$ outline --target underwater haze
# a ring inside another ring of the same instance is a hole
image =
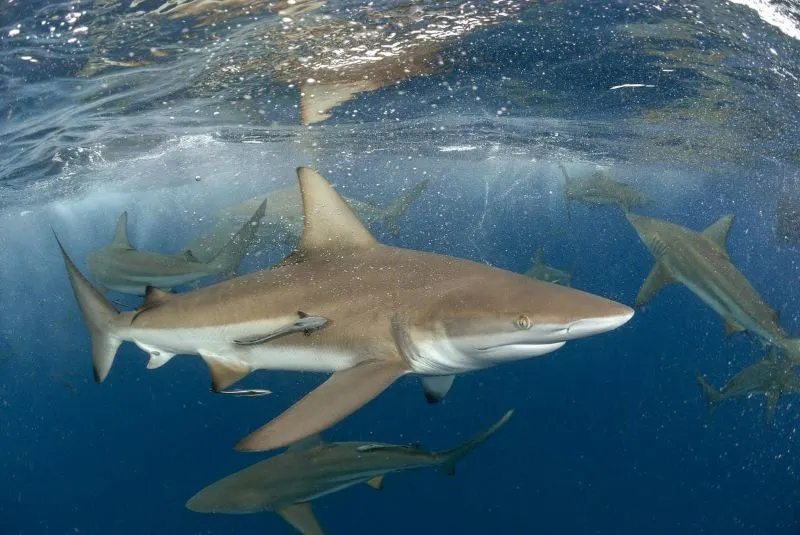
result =
[[[534,0],[419,1],[105,0],[60,2],[0,0],[0,333],[0,535],[194,535],[298,532],[273,512],[243,515],[203,514],[186,509],[186,501],[213,482],[279,452],[235,452],[235,443],[288,408],[327,379],[323,373],[260,369],[246,376],[235,388],[271,390],[269,396],[239,397],[210,391],[210,370],[199,357],[181,355],[157,369],[147,369],[148,354],[132,343],[123,343],[103,384],[93,380],[91,339],[53,232],[84,275],[104,291],[89,263],[90,254],[111,245],[119,215],[125,212],[131,246],[195,265],[203,260],[195,243],[225,244],[259,204],[240,204],[267,195],[266,214],[235,275],[271,269],[295,248],[301,223],[293,227],[268,194],[297,186],[297,167],[314,167],[345,198],[364,202],[353,209],[381,244],[466,259],[524,275],[537,259],[571,277],[570,286],[636,308],[632,319],[615,330],[578,340],[545,355],[459,375],[444,400],[428,404],[418,376],[406,375],[362,408],[321,434],[326,441],[376,442],[445,450],[467,441],[514,408],[509,424],[460,462],[453,477],[432,468],[388,475],[381,491],[360,484],[312,501],[325,534],[636,534],[800,535],[800,388],[790,339],[800,334],[800,3],[795,0],[604,1]],[[645,237],[631,224],[631,212],[679,225],[709,250],[695,249],[662,230]],[[786,364],[789,375],[732,378],[768,356]],[[226,272],[182,284],[147,284],[181,294],[213,285],[234,274]],[[107,290],[106,297],[118,310],[148,310],[141,296]],[[663,270],[654,293],[642,300],[642,286],[655,266]],[[734,216],[730,232],[698,234],[729,213]],[[736,291],[749,283],[764,307],[750,307]],[[731,265],[741,274],[729,287],[716,277]],[[317,332],[282,336],[314,341]],[[709,293],[729,312],[714,310]]]

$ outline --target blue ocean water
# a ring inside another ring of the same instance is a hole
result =
[[[50,229],[55,229],[82,270],[89,252],[109,243],[118,213],[128,210],[132,242],[147,251],[175,252],[211,227],[219,209],[295,182],[295,167],[312,163],[346,196],[384,204],[424,177],[432,184],[401,218],[399,237],[379,223],[372,228],[382,243],[476,260],[518,273],[527,270],[538,245],[545,244],[547,263],[573,271],[573,286],[631,305],[654,260],[622,213],[614,207],[573,203],[568,217],[559,163],[587,173],[601,166],[656,200],[637,212],[701,230],[729,212],[736,216],[729,242],[729,257],[779,315],[786,331],[800,336],[798,245],[775,233],[778,198],[797,189],[799,155],[800,49],[796,2],[696,2],[412,3],[441,16],[473,10],[492,21],[445,43],[440,53],[447,68],[364,93],[334,109],[329,120],[309,127],[298,124],[298,89],[276,65],[298,56],[280,15],[238,11],[240,3],[215,8],[212,26],[193,10],[175,18],[158,17],[159,2],[5,3],[0,9],[0,162],[0,433],[5,453],[0,458],[0,534],[160,534],[294,533],[277,515],[202,515],[185,509],[185,501],[204,486],[269,455],[236,453],[234,442],[278,414],[325,379],[321,374],[258,371],[241,384],[275,392],[263,398],[230,398],[209,393],[209,372],[200,359],[182,355],[158,370],[146,370],[146,355],[132,344],[123,344],[108,379],[100,386],[92,381],[90,343]],[[711,416],[695,379],[699,372],[718,387],[766,351],[747,333],[725,338],[721,319],[685,287],[670,284],[619,330],[569,343],[555,353],[460,376],[442,403],[428,406],[416,377],[404,377],[381,396],[325,433],[327,440],[371,440],[446,450],[484,429],[511,407],[516,411],[508,426],[458,465],[454,478],[434,470],[390,474],[381,492],[362,485],[320,499],[313,504],[326,533],[748,534],[798,534],[798,394],[782,397],[772,425],[764,424],[764,396],[727,401]],[[294,18],[290,25],[370,20],[373,10],[408,12],[408,4],[340,2]],[[244,273],[266,268],[291,250],[282,246],[253,252],[241,266]],[[127,310],[139,305],[136,297],[111,294]],[[340,34],[327,28],[331,48]]]

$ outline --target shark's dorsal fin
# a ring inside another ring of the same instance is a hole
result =
[[[728,214],[721,217],[714,223],[705,229],[702,234],[717,244],[727,255],[727,240],[734,218],[734,214]]]
[[[355,215],[350,207],[341,197],[327,180],[311,168],[299,167],[297,171],[303,201],[304,219],[304,230],[298,246],[298,252],[305,255],[312,254],[320,250],[365,249],[379,245],[376,240]]]
[[[200,262],[195,256],[192,252],[192,251],[188,249],[183,252],[183,258],[188,261],[191,262],[198,263]]]
[[[127,210],[119,216],[113,239],[110,247],[128,250],[134,248],[129,241],[127,231]]]
[[[325,535],[315,516],[312,509],[311,502],[304,502],[286,506],[276,510],[276,513],[284,519],[288,523],[304,535]]]
[[[366,481],[365,483],[375,490],[381,490],[383,485],[385,475],[378,475]]]

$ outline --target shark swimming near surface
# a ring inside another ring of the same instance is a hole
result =
[[[273,420],[240,441],[235,448],[242,451],[263,451],[282,447],[325,430],[369,402],[405,374],[418,374],[433,379],[432,394],[442,396],[455,374],[491,367],[497,364],[543,355],[559,349],[568,341],[613,330],[628,322],[635,312],[628,306],[581,291],[539,281],[477,262],[379,244],[326,179],[311,168],[302,167],[297,170],[304,206],[304,231],[296,249],[272,268],[176,295],[150,288],[140,310],[120,313],[82,275],[59,242],[69,278],[84,320],[92,338],[92,353],[95,381],[102,382],[110,371],[117,350],[123,341],[131,341],[151,355],[148,368],[160,367],[176,354],[200,355],[209,366],[214,391],[226,389],[256,369],[266,369],[333,373],[326,381]],[[298,320],[298,311],[326,321],[310,333],[297,330],[259,344],[237,344],[235,340],[250,340],[276,332]]]
[[[264,216],[266,202],[262,202],[254,211],[251,216],[227,241],[213,256],[205,261],[198,260],[189,249],[178,255],[166,255],[139,250],[133,247],[128,239],[127,226],[127,212],[123,212],[119,218],[113,240],[107,247],[89,253],[87,261],[89,270],[98,282],[98,286],[103,293],[111,290],[134,295],[144,295],[148,286],[165,289],[197,281],[208,276],[232,276],[247,253],[260,222]]]
[[[713,414],[719,403],[726,400],[758,393],[764,394],[767,400],[766,409],[766,424],[771,425],[776,407],[782,395],[787,394],[800,393],[800,378],[795,371],[796,365],[785,359],[779,358],[778,351],[775,347],[771,347],[769,353],[760,361],[742,370],[719,390],[710,385],[705,378],[698,374],[697,379],[699,385],[708,402],[709,411]]]
[[[296,186],[283,188],[227,208],[221,211],[214,226],[211,231],[198,237],[185,247],[202,261],[209,261],[214,258],[240,225],[243,217],[248,217],[263,202],[267,201],[268,213],[262,221],[254,238],[257,247],[262,249],[271,245],[295,245],[303,232],[303,206],[300,189]],[[399,220],[410,206],[419,198],[429,185],[430,180],[424,179],[409,188],[384,207],[356,199],[342,197],[367,228],[377,222],[383,222],[394,236],[399,236]]]
[[[324,535],[312,509],[310,501],[361,483],[380,489],[386,474],[440,465],[447,474],[454,475],[456,463],[470,453],[505,425],[513,413],[511,409],[497,422],[479,435],[455,448],[441,452],[428,452],[417,446],[407,446],[369,442],[351,442],[325,443],[315,436],[288,448],[286,452],[257,463],[215,482],[199,492],[188,501],[186,507],[193,511],[203,513],[243,514],[274,511],[304,535]]]
[[[630,185],[615,180],[608,171],[595,171],[590,176],[576,179],[569,176],[566,169],[563,165],[558,165],[565,178],[564,194],[566,201],[567,215],[571,214],[571,203],[575,201],[597,205],[617,205],[624,211],[628,211],[634,207],[654,203],[651,198]]]
[[[543,254],[544,256],[544,248],[540,245],[537,249],[536,253],[532,261],[532,265],[529,270],[523,274],[527,277],[552,283],[567,286],[571,286],[571,281],[572,273],[555,268],[544,263]]]
[[[675,282],[682,283],[723,318],[727,335],[746,330],[760,338],[764,343],[783,348],[793,362],[800,362],[800,339],[789,338],[780,324],[777,312],[768,306],[746,278],[731,262],[726,249],[727,238],[734,219],[733,215],[725,215],[700,233],[673,223],[628,212],[626,217],[657,262],[643,284],[636,298],[636,306],[640,307],[650,300],[663,286]]]

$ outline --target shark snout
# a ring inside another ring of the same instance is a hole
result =
[[[570,340],[594,335],[617,329],[629,321],[634,314],[634,310],[624,305],[619,305],[620,309],[618,313],[611,315],[580,319],[569,324],[566,328],[562,340]]]

